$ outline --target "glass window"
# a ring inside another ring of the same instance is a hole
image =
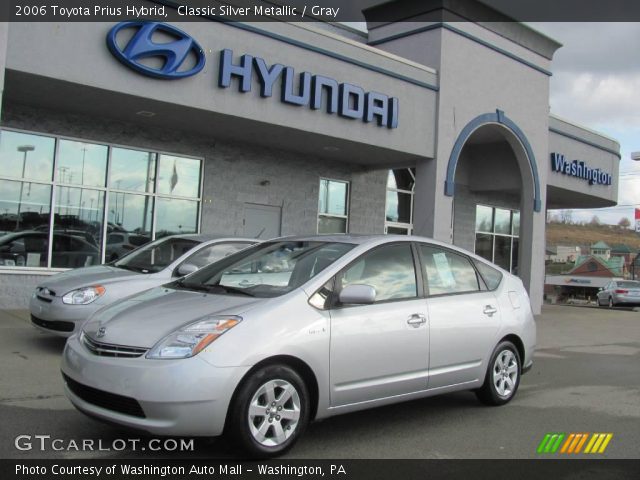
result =
[[[157,185],[157,192],[162,194],[196,198],[199,197],[200,187],[201,160],[162,154],[161,153],[159,163]]]
[[[105,187],[108,146],[67,140],[60,140],[56,170],[58,183],[98,187]]]
[[[511,254],[511,244],[512,238],[504,236],[496,235],[494,238],[494,256],[493,263],[508,271],[510,270]]]
[[[75,268],[93,265],[101,263],[100,246],[102,242],[104,202],[104,192],[100,191],[71,187],[57,186],[56,191],[56,204],[54,212],[54,233],[53,250],[51,266],[55,268]]]
[[[498,270],[491,267],[485,263],[474,259],[473,261],[489,290],[494,290],[498,287],[500,283],[502,278],[502,274]]]
[[[157,215],[156,224],[156,238],[160,238],[169,235],[197,232],[198,206],[198,202],[194,201],[161,197],[156,200]]]
[[[386,232],[387,234],[408,235],[410,234],[410,230],[409,227],[395,227],[389,226],[387,227],[386,228]]]
[[[221,244],[215,244],[204,247],[194,254],[187,258],[184,262],[194,265],[200,268],[217,261],[249,246],[249,243],[223,243]]]
[[[198,245],[198,241],[186,238],[179,238],[171,237],[157,240],[134,251],[114,263],[115,267],[142,273],[154,273],[162,270],[181,256]]]
[[[493,232],[493,208],[481,205],[476,206],[476,232]]]
[[[341,215],[346,217],[347,213],[347,201],[348,183],[346,182],[337,181],[322,179],[320,182],[319,210],[321,214]]]
[[[432,246],[421,244],[420,248],[424,263],[425,272],[428,284],[428,290],[430,295],[435,295],[459,293],[474,292],[479,290],[479,284],[476,272],[468,259],[461,255]]]
[[[48,232],[49,228],[49,222],[51,189],[50,185],[46,185],[29,182],[24,182],[4,180],[0,180],[0,234],[28,230],[40,230]]]
[[[54,138],[37,135],[7,131],[1,131],[0,136],[0,175],[8,177],[29,179],[30,180],[51,181],[53,170],[55,143]]]
[[[490,261],[493,261],[493,235],[489,234],[481,233],[476,233],[475,249],[475,253],[480,256]]]
[[[394,233],[399,230],[402,234],[411,234],[413,226],[413,210],[415,177],[415,173],[413,169],[407,168],[402,169],[389,170],[388,174],[387,183],[385,215],[385,233]]]
[[[510,235],[511,233],[511,211],[509,210],[495,208],[494,227],[494,232],[496,233]]]
[[[131,232],[150,237],[151,233],[153,197],[146,195],[128,194],[120,192],[111,192],[109,197],[108,222],[108,231]]]
[[[476,205],[476,222],[475,253],[488,260],[513,273],[517,273],[518,261],[518,240],[520,225],[520,215],[519,211],[491,207],[482,205]]]
[[[3,266],[36,266],[44,268],[72,268],[99,263],[103,260],[114,261],[155,238],[177,233],[194,233],[198,231],[200,200],[201,160],[42,135],[0,130],[0,238],[19,232],[40,232],[25,236],[28,246],[23,237],[11,239],[11,245],[3,250],[16,250],[21,244],[25,254],[3,260]],[[28,248],[45,234],[46,248],[42,252],[39,244],[31,253]]]
[[[48,232],[32,231],[26,231],[22,232],[4,235],[0,237],[0,265],[14,267],[46,267],[48,254]]]
[[[322,234],[337,233],[346,233],[348,222],[348,188],[349,184],[347,182],[324,179],[320,179],[319,198],[318,233]]]
[[[413,199],[413,194],[393,191],[387,191],[386,208],[386,220],[390,222],[411,223],[411,211]]]
[[[512,235],[516,236],[517,237],[519,236],[520,224],[520,212],[518,211],[513,211],[512,214]]]
[[[111,153],[110,184],[112,189],[142,192],[153,192],[156,160],[156,153],[120,148],[113,148]]]
[[[351,284],[363,284],[373,286],[376,291],[376,302],[412,298],[417,297],[417,286],[412,251],[409,243],[404,243],[378,248],[364,255],[344,272],[341,276],[341,288]]]
[[[346,233],[347,229],[347,220],[344,218],[323,216],[321,215],[318,220],[318,233],[321,234],[342,233]]]

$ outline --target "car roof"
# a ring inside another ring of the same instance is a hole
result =
[[[194,240],[202,243],[211,241],[224,239],[229,240],[251,241],[256,243],[261,241],[259,239],[239,237],[236,237],[232,235],[214,234],[210,234],[203,233],[199,234],[185,234],[173,235],[169,237],[176,238],[182,238]]]

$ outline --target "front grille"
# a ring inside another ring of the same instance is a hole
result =
[[[84,332],[81,337],[81,340],[84,346],[92,353],[99,356],[132,358],[139,357],[146,353],[147,349],[142,347],[135,347],[109,344],[96,341],[92,339],[87,335]]]
[[[69,389],[77,396],[88,403],[105,409],[132,416],[142,418],[147,418],[138,401],[133,398],[115,394],[84,385],[72,379],[63,373],[63,377]]]
[[[56,331],[65,332],[72,332],[76,326],[73,322],[63,321],[54,321],[44,320],[31,315],[31,322],[36,325],[47,329]]]

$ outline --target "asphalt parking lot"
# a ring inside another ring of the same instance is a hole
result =
[[[547,432],[613,433],[613,438],[601,458],[640,458],[640,316],[638,312],[562,306],[545,306],[538,320],[538,348],[533,369],[523,377],[518,395],[509,405],[495,408],[481,406],[472,393],[457,393],[341,416],[312,424],[304,437],[289,454],[288,458],[539,458],[536,448]],[[29,325],[27,311],[0,311],[0,421],[2,426],[0,458],[148,458],[152,456],[174,458],[233,457],[233,453],[221,439],[198,439],[190,452],[163,451],[89,451],[17,450],[14,439],[20,435],[45,435],[64,440],[59,445],[68,445],[70,441],[94,440],[94,445],[111,446],[116,439],[146,438],[141,435],[97,422],[77,412],[64,397],[59,369],[59,359],[65,339],[48,336]],[[595,458],[586,453],[574,458]]]

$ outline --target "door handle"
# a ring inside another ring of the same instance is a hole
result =
[[[496,308],[491,305],[486,305],[484,308],[483,313],[488,316],[490,317],[498,311],[497,308]]]
[[[417,314],[412,314],[407,321],[407,324],[411,325],[416,328],[423,324],[425,324],[427,320],[425,315],[416,313]]]

